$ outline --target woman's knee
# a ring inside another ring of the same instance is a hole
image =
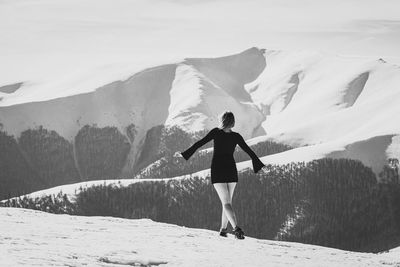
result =
[[[232,209],[232,204],[229,202],[223,204],[223,208],[226,209],[232,210],[233,208]]]

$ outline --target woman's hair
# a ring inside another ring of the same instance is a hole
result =
[[[222,128],[233,127],[235,123],[235,119],[233,113],[229,111],[225,111],[221,116],[220,120],[221,126]]]

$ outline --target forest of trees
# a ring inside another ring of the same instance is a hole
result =
[[[255,174],[250,170],[239,173],[239,181],[234,195],[233,204],[240,225],[248,236],[259,238],[293,241],[356,251],[374,252],[383,251],[400,245],[400,187],[398,173],[393,173],[391,168],[380,176],[394,176],[398,179],[385,179],[379,184],[370,168],[363,166],[361,162],[347,159],[331,159],[327,158],[306,163],[295,163],[284,165],[268,165],[268,173]],[[26,198],[7,202],[2,205],[32,208],[53,212],[92,216],[113,216],[127,218],[149,218],[157,221],[192,227],[218,230],[220,226],[221,205],[217,195],[210,182],[210,178],[191,177],[191,179],[144,181],[124,187],[108,185],[96,186],[84,189],[76,196],[76,201],[72,203],[62,195],[33,200]]]
[[[14,137],[2,131],[0,123],[0,185],[0,199],[3,199],[33,191],[41,188],[46,185],[40,178],[28,161],[27,158],[19,148],[18,144]]]
[[[30,129],[22,132],[18,140],[19,147],[26,155],[33,169],[48,188],[62,184],[67,184],[72,182],[79,181],[79,175],[74,162],[72,144],[58,134],[54,131],[50,131],[40,126],[36,129]]]
[[[96,179],[114,179],[119,176],[124,165],[131,146],[129,142],[134,140],[136,132],[135,126],[131,124],[126,127],[126,136],[122,135],[116,127],[106,127],[100,128],[95,125],[82,127],[75,137],[74,143],[65,139],[56,132],[45,129],[41,126],[23,131],[17,139],[13,136],[9,135],[0,128],[0,200],[60,185]]]
[[[330,246],[348,250],[367,251],[375,252],[385,250],[400,245],[400,186],[398,180],[391,183],[378,183],[374,173],[360,162],[346,159],[335,160],[329,159],[322,159],[308,164],[302,179],[302,196],[296,207],[302,212],[296,216],[292,216],[296,221],[293,227],[279,237],[280,240],[296,241],[326,246]]]
[[[75,138],[75,146],[77,162],[82,176],[84,180],[114,179],[119,176],[123,167],[126,163],[126,159],[130,149],[130,144],[127,138],[119,132],[119,130],[115,127],[106,127],[100,128],[96,126],[85,125],[78,133]]]

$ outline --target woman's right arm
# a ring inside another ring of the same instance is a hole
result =
[[[213,128],[207,135],[195,143],[189,148],[183,152],[181,152],[182,157],[186,159],[187,160],[191,157],[196,150],[210,141],[214,138],[217,128]]]

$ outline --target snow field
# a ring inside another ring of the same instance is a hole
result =
[[[32,210],[9,208],[0,208],[0,227],[8,231],[0,231],[0,266],[136,266],[289,266],[399,266],[400,260],[396,249],[390,252],[379,254],[351,252],[335,249],[297,243],[262,240],[247,237],[243,240],[236,240],[230,233],[227,238],[220,237],[217,231],[187,228],[180,226],[155,222],[149,219],[140,219],[132,220],[108,217],[85,217],[65,215],[56,215]]]

